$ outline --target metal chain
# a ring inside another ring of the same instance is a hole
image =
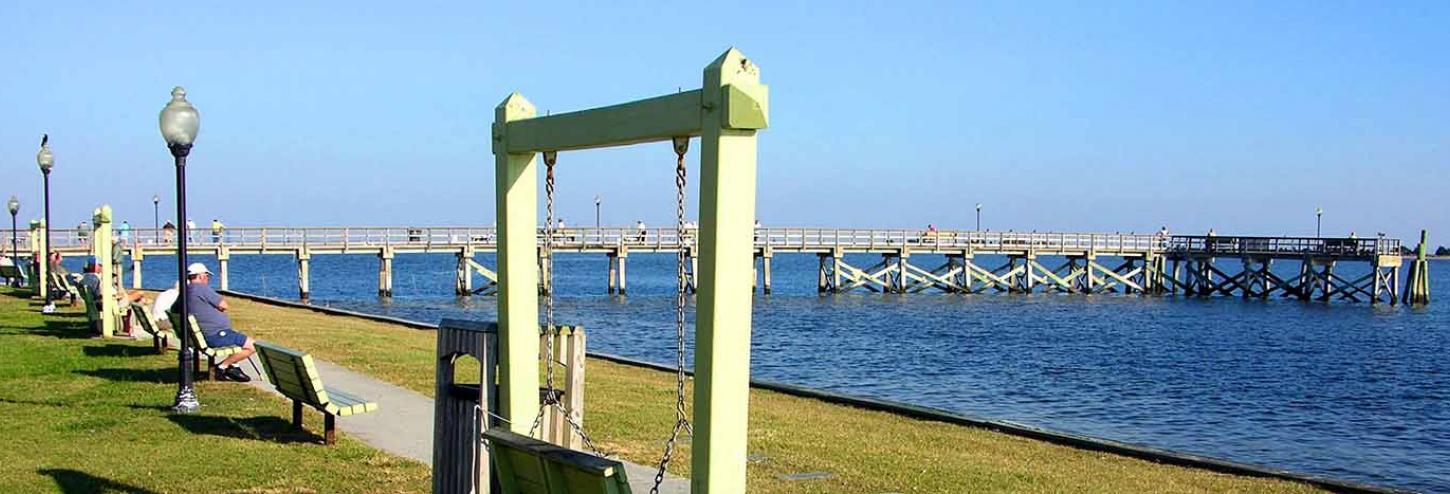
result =
[[[557,161],[557,152],[549,151],[543,153],[546,167],[546,178],[545,185],[546,197],[545,254],[544,259],[545,279],[545,319],[546,353],[545,357],[546,371],[545,387],[546,391],[545,401],[539,409],[530,430],[530,437],[536,433],[547,410],[551,408],[558,410],[573,432],[577,433],[589,449],[602,456],[608,455],[598,448],[580,425],[558,399],[558,391],[555,386],[555,373],[556,361],[555,350],[557,331],[554,318],[553,249],[556,234],[555,203],[555,181],[554,168]]]
[[[545,358],[546,376],[545,384],[546,388],[545,403],[541,406],[530,430],[530,436],[534,436],[541,424],[547,408],[558,404],[554,383],[554,375],[555,359],[554,355],[555,337],[553,284],[553,249],[555,230],[554,205],[555,193],[555,182],[554,167],[557,161],[557,152],[547,151],[543,153],[546,170],[545,190],[546,194],[546,216],[544,250],[545,292],[545,316],[546,354]]]
[[[677,236],[681,246],[677,258],[676,326],[677,348],[675,422],[671,435],[666,444],[650,494],[658,494],[674,452],[675,444],[683,430],[693,434],[685,408],[685,327],[686,293],[689,281],[687,277],[686,266],[688,255],[685,239],[687,234],[685,222],[685,196],[687,181],[687,169],[685,165],[685,155],[688,151],[689,137],[677,137],[672,140],[677,160],[675,183],[677,191]]]

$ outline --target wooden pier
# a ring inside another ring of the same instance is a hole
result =
[[[822,293],[861,291],[893,293],[945,292],[952,293],[1112,293],[1259,298],[1278,296],[1310,300],[1338,300],[1398,304],[1400,299],[1401,241],[1390,238],[1344,238],[1156,235],[1152,234],[1035,233],[946,230],[799,228],[757,228],[755,244],[757,290],[772,292],[772,260],[778,255],[812,255],[818,258],[817,290]],[[484,227],[250,227],[226,229],[221,235],[195,231],[187,246],[190,253],[216,256],[220,286],[229,287],[229,260],[236,255],[289,255],[297,261],[299,297],[306,299],[310,292],[310,260],[314,255],[367,254],[378,257],[378,295],[393,295],[393,259],[400,254],[449,253],[456,255],[455,292],[458,296],[496,294],[498,275],[475,258],[476,254],[496,251],[496,229]],[[695,260],[695,238],[688,229],[682,237],[675,228],[573,227],[553,231],[552,251],[540,248],[540,258],[560,254],[601,254],[609,257],[608,270],[602,277],[608,294],[627,293],[627,263],[630,253],[676,253],[682,251]],[[173,254],[175,247],[168,233],[136,228],[126,236],[134,274],[147,256]],[[56,250],[67,256],[89,252],[88,238],[70,229],[51,233]],[[1369,266],[1368,273],[1348,279],[1336,269],[1347,263]],[[1297,274],[1286,276],[1271,268],[1287,262]],[[863,255],[879,256],[876,262],[852,264]],[[140,287],[140,275],[132,277],[133,286]],[[693,261],[686,268],[693,283]],[[483,279],[480,287],[474,284],[475,273]],[[539,229],[539,244],[549,232]],[[540,291],[553,289],[541,283]]]

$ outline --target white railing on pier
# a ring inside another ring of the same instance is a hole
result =
[[[1020,232],[954,230],[766,227],[755,229],[756,247],[787,251],[825,252],[838,249],[846,251],[872,251],[904,248],[924,251],[1065,252],[1245,255],[1302,255],[1355,256],[1393,255],[1401,252],[1399,239],[1218,236],[1166,236],[1151,234]],[[373,250],[382,247],[452,249],[470,247],[486,250],[496,247],[497,233],[493,227],[236,227],[214,233],[208,229],[189,232],[189,246],[195,250],[222,247],[250,250],[292,250],[301,248]],[[570,227],[553,230],[556,250],[608,250],[622,248],[641,250],[675,250],[695,244],[695,229],[687,229],[682,237],[675,227],[646,228],[626,227]],[[116,233],[126,244],[147,248],[167,249],[175,246],[174,230],[145,228]],[[52,231],[51,240],[55,249],[72,250],[89,247],[89,231],[66,229]],[[17,236],[20,251],[30,252],[27,231]],[[541,246],[547,232],[541,228],[538,235]],[[9,238],[10,231],[0,231]]]

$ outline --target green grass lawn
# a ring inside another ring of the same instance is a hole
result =
[[[73,493],[114,492],[135,494],[185,492],[428,492],[431,484],[427,465],[383,453],[343,435],[334,448],[319,445],[320,416],[309,411],[307,418],[311,432],[296,432],[290,426],[290,404],[242,384],[203,382],[197,386],[203,409],[195,415],[174,415],[167,412],[176,392],[176,354],[155,355],[147,342],[89,338],[83,311],[63,308],[59,314],[41,315],[35,302],[19,297],[20,292],[0,288],[0,493],[58,492]]]
[[[998,433],[852,408],[760,390],[751,390],[749,448],[758,459],[748,467],[750,493],[910,492],[914,493],[1013,492],[1317,492],[1313,488],[1299,483],[1232,476],[1070,448]],[[237,327],[255,337],[276,342],[427,395],[433,394],[435,333],[389,324],[268,305],[232,298],[232,316]],[[673,420],[673,374],[590,359],[586,375],[585,428],[603,448],[637,463],[656,463]],[[688,438],[670,471],[689,475]],[[827,471],[828,478],[808,480],[782,480],[781,475]],[[591,333],[590,340],[607,337],[603,330]]]

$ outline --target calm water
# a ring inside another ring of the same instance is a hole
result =
[[[1433,305],[1417,310],[1344,303],[1063,295],[816,295],[814,256],[777,256],[774,295],[755,297],[752,366],[755,377],[908,402],[1159,447],[1343,478],[1435,492],[1450,492],[1450,357],[1450,263],[1432,263]],[[560,255],[557,262],[558,320],[587,326],[592,349],[665,363],[673,362],[673,255],[631,255],[629,297],[605,297],[606,262],[603,255]],[[400,255],[395,261],[395,298],[383,304],[376,297],[376,258],[362,255],[315,256],[313,260],[313,303],[432,322],[444,317],[495,318],[495,299],[478,297],[462,302],[452,297],[453,255]],[[234,256],[231,269],[233,289],[286,298],[296,298],[296,266],[289,256]],[[174,259],[156,255],[145,261],[147,286],[169,285],[175,274]],[[855,265],[872,264],[870,256],[851,259]],[[929,256],[912,257],[924,266]]]

